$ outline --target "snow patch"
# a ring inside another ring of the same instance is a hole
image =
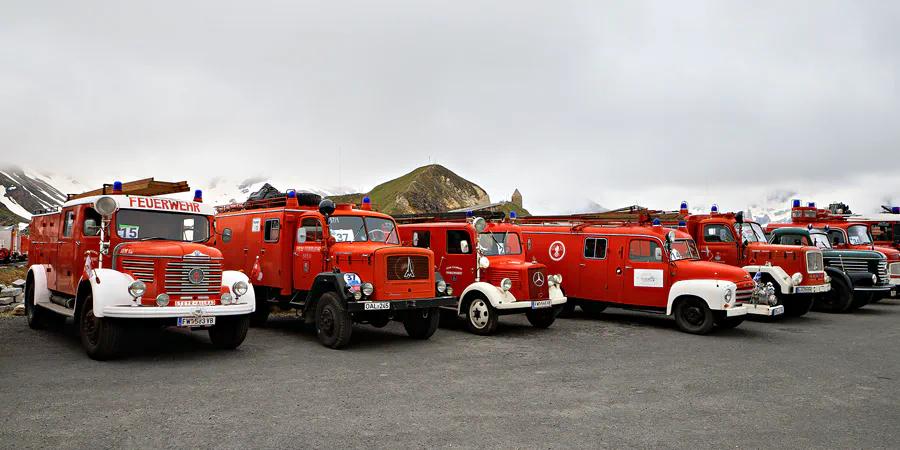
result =
[[[6,188],[0,184],[0,202],[8,208],[11,212],[24,218],[31,218],[32,214],[26,210],[13,200],[6,196]]]

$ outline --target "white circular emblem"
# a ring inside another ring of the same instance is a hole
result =
[[[534,285],[538,287],[542,287],[543,286],[545,282],[545,278],[543,273],[541,272],[536,272],[533,277],[533,281]]]
[[[549,250],[549,254],[550,258],[554,261],[560,261],[564,256],[566,252],[565,245],[560,241],[555,241],[550,245]]]
[[[205,274],[202,270],[198,268],[193,268],[189,273],[188,278],[190,283],[195,284],[199,284],[203,282],[205,278]]]

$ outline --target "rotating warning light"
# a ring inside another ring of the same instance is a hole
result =
[[[194,198],[193,201],[196,202],[202,202],[202,190],[195,190]]]
[[[813,208],[817,207],[816,206],[815,202],[808,202],[808,207]]]
[[[362,200],[363,203],[366,204],[370,204],[371,202],[371,198],[368,196],[364,196]]]
[[[801,200],[799,199],[793,199],[792,203],[792,207],[797,208],[801,206]]]
[[[296,191],[292,189],[290,190],[288,190],[287,195],[288,198],[296,198]]]
[[[471,210],[467,211],[466,212],[466,218],[472,218],[473,216],[473,214]]]
[[[682,221],[680,222],[679,222],[678,226],[681,228],[686,228],[686,222]]]
[[[113,184],[113,194],[122,194],[123,186],[121,182],[116,180]]]
[[[711,213],[718,213],[719,211],[718,206],[715,204],[713,204],[711,208]]]
[[[511,211],[510,214],[510,219],[516,219],[517,215],[516,215],[515,211]]]
[[[652,223],[654,227],[655,226],[661,226],[661,222],[660,219],[656,218],[658,219],[654,219]]]
[[[895,214],[900,214],[900,206],[893,206],[891,210],[892,213]]]

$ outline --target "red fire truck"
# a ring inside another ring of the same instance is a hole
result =
[[[794,199],[792,203],[790,223],[766,225],[768,232],[781,227],[803,226],[821,230],[826,232],[833,248],[837,249],[858,250],[871,250],[876,251],[884,255],[888,265],[884,272],[876,275],[880,277],[888,278],[892,289],[886,293],[875,293],[869,302],[873,303],[887,297],[895,297],[900,295],[900,250],[891,247],[888,242],[874,240],[870,231],[879,224],[864,221],[860,216],[847,214],[833,213],[827,209],[819,209],[814,202],[810,202],[804,207],[799,199]]]
[[[900,249],[900,206],[882,206],[885,212],[868,215],[854,216],[853,221],[867,224],[874,242],[878,246]]]
[[[693,237],[699,248],[702,260],[741,267],[755,277],[758,273],[760,284],[775,286],[776,305],[783,305],[785,314],[791,316],[803,316],[812,308],[816,294],[828,292],[831,288],[830,277],[826,274],[822,251],[812,246],[797,246],[769,244],[762,228],[757,222],[744,220],[743,212],[731,213],[720,213],[717,206],[713,205],[709,214],[690,214],[687,202],[682,202],[678,215],[678,222],[668,220],[664,225],[675,225],[685,230]],[[758,305],[749,308],[750,315],[759,312],[765,314],[770,311],[768,306]]]
[[[372,210],[371,203],[367,197],[359,210],[348,204],[337,205],[316,195],[290,191],[283,196],[218,207],[217,226],[222,234],[215,245],[225,256],[225,267],[250,273],[260,301],[253,322],[255,326],[265,324],[271,305],[296,309],[307,323],[315,323],[320,343],[331,348],[341,348],[349,343],[353,323],[366,323],[376,327],[384,327],[392,320],[401,321],[410,337],[426,340],[435,333],[439,322],[439,307],[455,304],[457,300],[449,294],[446,284],[434,270],[433,255],[429,250],[401,246],[394,220],[389,216]]]
[[[27,252],[23,247],[23,238],[17,226],[12,224],[12,226],[0,227],[0,263],[13,262],[23,260]],[[24,239],[26,243],[27,246],[27,239]]]
[[[483,217],[475,217],[470,213],[444,213],[440,214],[423,214],[394,217],[400,224],[400,235],[404,244],[432,250],[437,261],[438,270],[449,283],[461,290],[458,303],[449,310],[466,317],[468,329],[474,334],[487,335],[496,332],[500,315],[524,313],[531,324],[538,328],[547,328],[555,321],[558,310],[567,302],[559,287],[562,280],[558,274],[549,274],[545,265],[527,261],[522,246],[521,232],[518,226],[501,220],[504,214],[492,215],[493,220],[489,222]]]
[[[247,275],[222,269],[222,253],[208,245],[213,234],[213,207],[202,203],[202,192],[196,191],[194,201],[184,201],[156,196],[188,191],[187,182],[174,183],[158,182],[151,178],[124,184],[117,182],[83,194],[73,195],[56,211],[35,213],[31,221],[30,247],[25,302],[27,321],[31,328],[60,328],[68,316],[74,318],[84,347],[91,359],[105,359],[118,355],[125,329],[130,326],[144,325],[207,328],[214,346],[233,349],[244,341],[255,304],[254,296]]]
[[[521,225],[527,256],[547,265],[549,271],[561,273],[564,280],[562,287],[571,304],[575,303],[590,316],[597,316],[609,306],[673,315],[679,328],[686,333],[701,334],[709,332],[714,324],[724,328],[734,328],[742,323],[750,305],[757,309],[766,301],[775,303],[774,289],[768,289],[754,282],[749,273],[741,268],[702,261],[694,241],[686,231],[662,228],[658,221],[652,226],[639,225],[644,218],[627,214],[617,219],[608,216],[596,221],[575,217],[529,217]],[[783,308],[774,305],[772,313]]]

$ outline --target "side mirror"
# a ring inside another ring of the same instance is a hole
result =
[[[464,240],[460,242],[461,253],[468,254],[470,251],[469,243],[466,241]]]
[[[232,231],[230,228],[226,228],[222,233],[221,235],[222,235],[223,242],[230,242],[232,237]]]
[[[413,238],[412,242],[413,246],[418,246],[418,238],[419,240],[418,232],[414,232],[413,234]]]
[[[84,224],[84,236],[96,236],[100,233],[100,228],[95,219],[87,219]]]
[[[655,257],[656,261],[662,261],[663,251],[661,248],[657,247],[655,250]]]
[[[307,236],[307,232],[306,228],[300,226],[297,230],[297,242],[298,244],[302,244],[306,242],[308,237]]]

